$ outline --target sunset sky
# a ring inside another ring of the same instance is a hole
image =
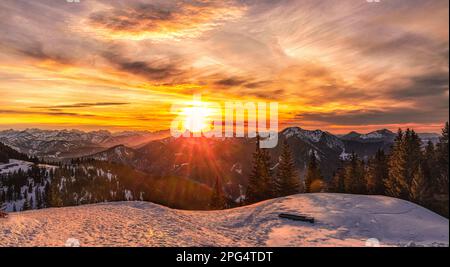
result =
[[[294,126],[343,133],[353,130],[363,132],[383,128],[411,127],[422,132],[438,132],[448,118],[449,108],[449,2],[445,0],[382,0],[378,3],[370,3],[365,0],[263,0],[119,1],[82,0],[78,3],[69,3],[64,0],[0,0],[0,129],[47,128],[63,128],[125,130],[167,130],[174,115],[169,112],[172,104],[190,101],[195,93],[200,93],[205,101],[279,101],[281,127]]]

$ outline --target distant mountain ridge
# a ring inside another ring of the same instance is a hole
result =
[[[103,151],[115,146],[122,145],[132,148],[139,148],[144,147],[151,142],[157,140],[162,140],[170,136],[169,130],[156,132],[140,131],[128,131],[112,133],[105,130],[86,132],[78,130],[43,130],[34,128],[23,130],[6,130],[0,131],[0,141],[19,152],[32,156],[36,156],[46,159],[59,159],[81,157]],[[345,135],[334,135],[328,132],[319,130],[308,130],[298,127],[290,127],[280,131],[280,139],[286,138],[289,139],[293,137],[300,139],[308,146],[312,147],[325,145],[327,150],[339,151],[339,155],[344,158],[348,153],[355,152],[363,158],[373,155],[379,148],[389,150],[396,134],[386,129],[379,130],[364,134],[355,132],[351,132]],[[422,139],[424,144],[429,141],[437,143],[440,135],[433,133],[418,134]]]
[[[53,130],[27,129],[25,130],[8,130],[0,131],[0,141],[18,151],[29,155],[47,158],[55,158],[53,159],[76,157],[95,153],[116,145],[123,144],[129,146],[136,146],[150,141],[156,139],[168,136],[168,131],[153,132],[139,131],[129,131],[113,133],[105,130],[86,132],[78,130]]]
[[[386,142],[393,142],[394,138],[395,138],[396,134],[391,131],[387,129],[380,129],[382,130],[378,130],[364,134],[359,133],[355,132],[354,131],[341,137],[339,137],[343,140],[348,140],[364,142],[377,142],[381,140],[385,141]]]

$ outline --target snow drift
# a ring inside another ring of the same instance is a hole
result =
[[[392,246],[449,246],[449,220],[410,202],[388,197],[338,194],[323,194],[303,194],[271,200],[244,207],[222,211],[186,211],[170,209],[156,204],[144,202],[127,202],[105,203],[74,207],[56,208],[13,213],[6,219],[0,219],[0,246],[62,246],[74,244],[84,246],[362,246],[369,245]],[[315,224],[278,218],[281,212],[313,216],[316,220]]]

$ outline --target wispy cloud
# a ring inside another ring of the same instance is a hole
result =
[[[373,125],[396,124],[405,124],[414,123],[418,124],[430,122],[430,117],[434,117],[436,122],[445,122],[448,118],[442,109],[426,108],[428,109],[410,108],[385,108],[383,109],[371,109],[344,111],[339,111],[319,113],[302,113],[297,115],[297,120],[314,121],[318,121],[330,124],[345,125]]]
[[[54,109],[71,108],[83,108],[87,107],[104,106],[114,106],[127,105],[131,103],[121,102],[97,102],[93,103],[82,103],[66,104],[62,105],[44,106],[34,106],[30,108],[32,108]]]
[[[132,40],[177,38],[195,37],[205,31],[210,30],[226,21],[237,17],[241,15],[243,11],[243,6],[238,6],[236,1],[227,0],[223,1],[197,0],[182,0],[180,1],[154,1],[150,3],[141,1],[133,2],[129,4],[120,4],[110,3],[110,6],[92,12],[89,16],[86,24],[96,34],[104,38],[117,39],[134,39]]]
[[[97,117],[96,115],[92,114],[84,114],[69,112],[63,112],[57,111],[53,112],[33,111],[19,110],[21,111],[11,110],[0,110],[0,114],[20,115],[41,115],[56,116],[60,116],[67,117],[65,116],[74,117]]]

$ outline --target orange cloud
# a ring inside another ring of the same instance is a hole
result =
[[[111,7],[92,12],[86,22],[89,31],[90,30],[95,34],[104,38],[111,39],[140,40],[151,39],[177,39],[189,37],[193,38],[199,36],[202,32],[213,29],[224,22],[241,16],[246,9],[242,6],[237,6],[233,1],[220,1],[197,0],[193,1],[180,1],[172,3],[152,4],[146,4],[140,3],[128,6]]]

